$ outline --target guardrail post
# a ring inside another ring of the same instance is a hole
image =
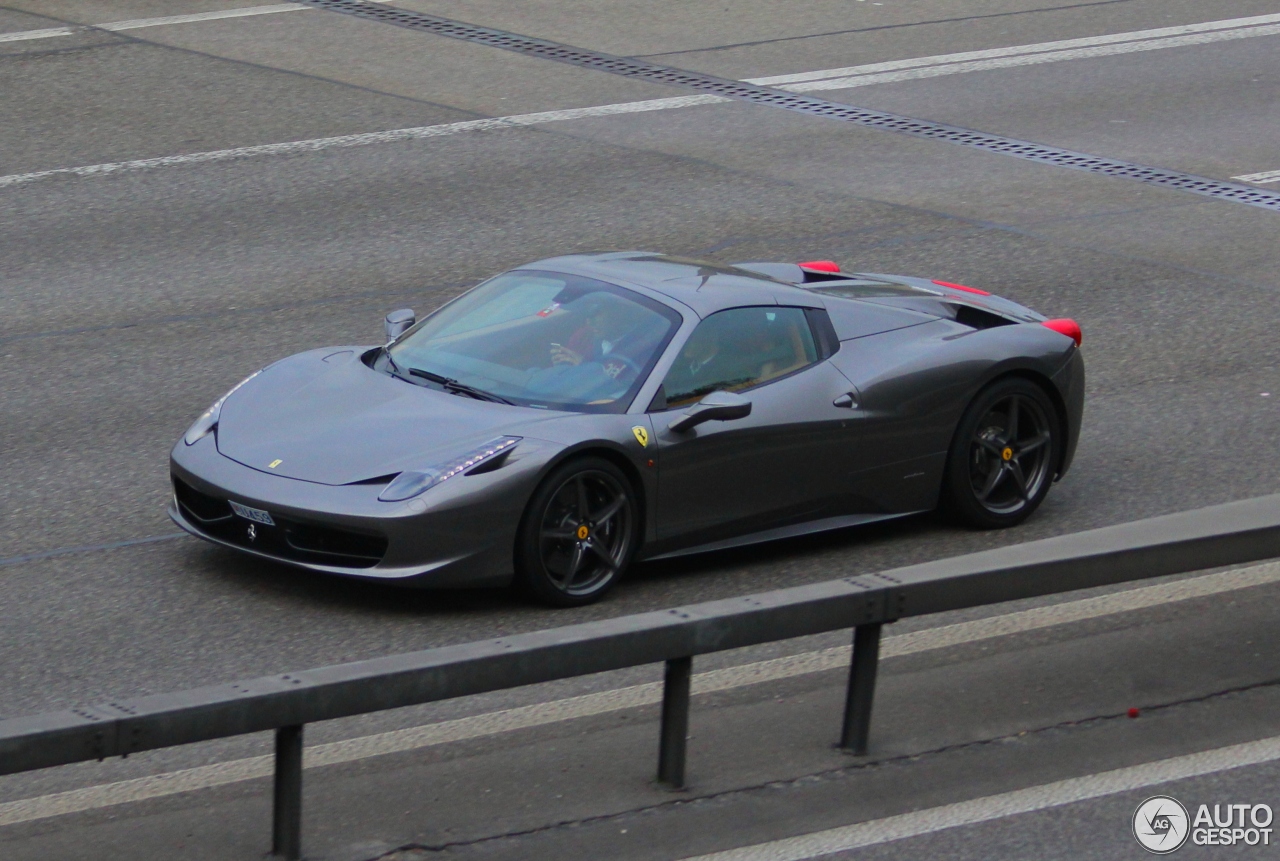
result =
[[[685,779],[686,745],[690,701],[692,657],[667,659],[665,667],[660,739],[658,781],[669,788],[680,789],[684,787]]]
[[[276,730],[274,786],[272,854],[290,861],[297,861],[301,855],[302,757],[303,725],[282,726]]]
[[[881,623],[858,625],[854,630],[853,648],[840,747],[858,755],[865,755],[867,751],[881,635]]]

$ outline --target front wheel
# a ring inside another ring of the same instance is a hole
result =
[[[1062,441],[1058,413],[1052,402],[1040,387],[1023,378],[1006,378],[984,389],[968,407],[958,426],[948,458],[943,489],[943,506],[964,524],[985,529],[1010,527],[1022,522],[1041,504],[1051,485]]]
[[[553,471],[538,487],[531,498],[520,527],[515,554],[517,585],[540,602],[561,607],[586,605],[600,599],[622,576],[634,555],[638,542],[638,508],[635,491],[626,476],[609,461],[594,456],[569,461]]]

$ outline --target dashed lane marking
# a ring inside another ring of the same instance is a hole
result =
[[[1177,781],[1280,760],[1280,736],[1162,760],[866,822],[684,859],[682,861],[806,861],[858,849],[1057,807]]]
[[[243,147],[170,156],[39,171],[0,177],[0,188],[57,177],[90,177],[168,167],[277,155],[285,155],[448,136],[466,132],[509,129],[577,119],[673,109],[730,101],[725,98],[708,95],[696,95],[472,120],[438,125]]]
[[[1232,179],[1244,182],[1259,184],[1263,184],[1280,181],[1280,170],[1237,176]]]
[[[1046,52],[1058,52],[1089,47],[1252,27],[1280,22],[1280,14],[1220,20],[1170,27],[959,53],[753,79],[748,82],[766,85],[784,85],[929,66],[962,63]],[[120,31],[235,18],[250,17],[294,11],[306,11],[309,7],[290,2],[262,6],[179,15],[135,19],[91,25],[78,25],[5,33],[0,33],[0,42],[13,42],[67,36],[88,30]],[[1245,34],[1229,36],[1241,39]]]
[[[73,35],[88,28],[64,26],[64,27],[49,28],[7,33],[0,33],[0,43],[33,40]]]
[[[941,66],[1018,57],[1022,55],[1045,54],[1063,55],[1076,50],[1104,46],[1136,51],[1153,49],[1134,44],[1157,39],[1146,44],[1162,47],[1176,47],[1186,44],[1201,44],[1195,40],[1205,35],[1230,39],[1248,38],[1253,32],[1225,33],[1218,32],[1280,23],[1280,13],[1262,16],[1212,21],[1194,24],[1008,47],[931,56],[817,71],[750,79],[752,83],[789,89],[786,85],[936,66]],[[1188,36],[1192,41],[1182,42],[1168,41]],[[952,75],[963,70],[945,72]]]
[[[808,80],[797,83],[774,85],[781,89],[797,93],[847,89],[877,84],[901,82],[967,73],[1112,56],[1280,34],[1280,23],[1216,32],[1201,32],[1168,38],[1100,45],[1048,52],[1029,52],[991,58],[960,61],[949,59],[965,55],[948,55],[921,59],[927,61],[897,70],[873,71],[874,67],[893,64],[874,64],[869,68],[849,70],[851,74],[819,80]]]
[[[245,147],[0,176],[0,188],[56,177],[86,177],[175,166],[445,136],[463,132],[535,125],[573,119],[684,108],[741,98],[883,129],[968,146],[1048,164],[1145,182],[1270,209],[1280,209],[1280,202],[1270,192],[1173,171],[1163,170],[828,102],[787,101],[780,90],[796,92],[839,89],[920,78],[1197,44],[1228,39],[1280,34],[1280,15],[1258,16],[1174,27],[833,69],[736,82],[754,88],[773,84],[778,90],[746,90],[730,82],[637,61],[610,57],[406,11],[388,12],[385,3],[364,4],[330,0],[304,0],[312,5],[428,30],[560,60],[588,65],[617,73],[657,78],[710,91],[700,95],[536,113],[380,132]],[[143,26],[309,8],[292,3],[273,6],[118,22],[100,28],[130,29]],[[61,30],[27,31],[56,34]]]
[[[1271,563],[1201,576],[888,637],[882,643],[881,657],[892,658],[955,646],[1280,582],[1280,563]],[[647,683],[312,746],[304,751],[304,767],[309,768],[353,762],[373,757],[488,736],[658,703],[662,694],[661,683]],[[1,803],[0,827],[265,777],[272,773],[273,757],[259,756]],[[693,693],[702,694],[847,667],[850,648],[836,647],[698,673],[693,677]]]
[[[91,25],[79,25],[6,33],[0,33],[0,42],[15,42],[73,35],[94,30],[101,30],[115,32],[161,26],[201,22],[224,19],[256,16],[304,10],[308,8],[291,3],[271,5],[170,16],[134,19]]]

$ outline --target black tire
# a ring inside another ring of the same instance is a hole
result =
[[[639,512],[636,491],[624,473],[610,461],[597,457],[583,457],[566,462],[551,472],[536,489],[524,513],[518,535],[515,555],[517,588],[542,603],[559,607],[581,606],[600,600],[625,573],[639,545]]]
[[[962,417],[955,434],[945,470],[941,506],[963,524],[982,529],[1007,528],[1021,523],[1039,507],[1052,484],[1062,445],[1060,416],[1052,401],[1040,387],[1025,378],[1013,377],[996,381],[977,395]]]

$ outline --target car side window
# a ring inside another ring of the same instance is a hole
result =
[[[667,407],[677,407],[696,401],[714,391],[738,391],[756,386],[798,370],[816,362],[819,354],[804,309],[773,306],[728,309],[714,314],[700,322],[681,350],[662,383]]]

